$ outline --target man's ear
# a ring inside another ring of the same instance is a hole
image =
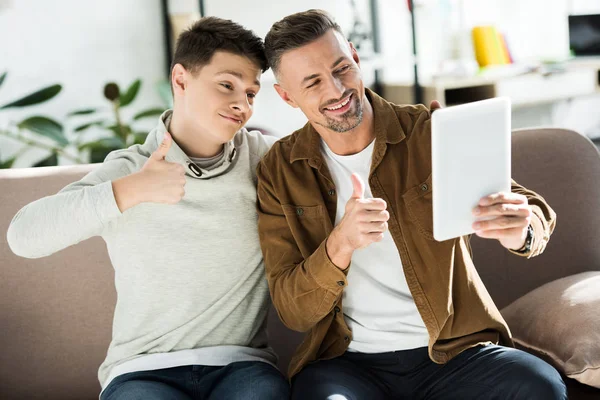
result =
[[[173,89],[174,95],[182,95],[186,89],[188,72],[182,65],[178,63],[173,68],[171,74],[171,84]]]
[[[348,42],[350,47],[351,53],[353,60],[358,64],[356,65],[360,66],[360,59],[356,49],[355,48],[352,42]]]
[[[295,108],[299,108],[296,102],[290,97],[288,93],[280,84],[276,83],[275,82],[274,87],[275,89],[279,95],[286,103]]]

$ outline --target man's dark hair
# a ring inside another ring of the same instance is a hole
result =
[[[269,68],[264,51],[264,44],[261,38],[257,36],[251,31],[232,21],[215,17],[205,17],[196,22],[179,36],[170,70],[178,63],[190,72],[194,73],[204,66],[209,63],[215,52],[220,51],[225,51],[248,58],[257,64],[263,72]]]
[[[297,13],[290,15],[275,23],[271,28],[265,38],[265,51],[268,62],[274,73],[277,73],[282,56],[285,52],[305,45],[319,38],[331,29],[343,33],[340,27],[328,13],[322,10],[311,9],[306,11]]]

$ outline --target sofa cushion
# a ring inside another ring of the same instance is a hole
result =
[[[501,311],[511,330],[515,341],[522,348],[543,354],[564,374],[585,384],[600,388],[600,270],[576,274],[550,282],[528,293],[515,301]]]

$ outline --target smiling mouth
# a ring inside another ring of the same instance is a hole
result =
[[[351,94],[347,99],[338,104],[334,106],[329,107],[325,107],[324,110],[332,112],[336,112],[345,111],[349,108],[350,101],[352,100],[353,94]]]
[[[218,114],[227,120],[238,124],[242,124],[242,120],[232,117],[227,116],[220,114]]]

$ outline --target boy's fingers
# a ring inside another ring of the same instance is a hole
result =
[[[172,139],[171,135],[167,132],[165,132],[163,140],[157,149],[152,155],[151,157],[158,160],[164,160],[172,144]]]

